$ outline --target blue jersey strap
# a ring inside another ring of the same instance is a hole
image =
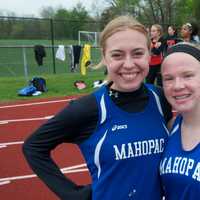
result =
[[[145,85],[153,94],[155,98],[157,105],[159,111],[162,116],[164,117],[163,111],[162,108],[160,101],[160,95],[161,95],[159,90],[158,89],[158,88],[151,84],[145,84]]]
[[[160,100],[161,96],[159,89],[155,86],[151,84],[145,84],[145,85],[152,93],[154,95],[158,110],[163,118],[164,120],[164,116]],[[166,126],[166,123],[163,122],[163,126],[165,129],[168,135],[170,135],[169,131]]]

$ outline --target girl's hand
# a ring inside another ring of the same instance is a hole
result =
[[[161,42],[156,42],[155,47],[155,48],[159,48],[161,46]]]

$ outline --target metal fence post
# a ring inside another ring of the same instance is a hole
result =
[[[51,40],[52,46],[52,50],[53,64],[53,73],[56,74],[55,58],[54,43],[54,30],[53,23],[53,19],[50,19],[51,34]]]
[[[25,47],[22,47],[23,60],[24,68],[24,75],[27,82],[28,82],[28,68],[26,55],[26,51]]]

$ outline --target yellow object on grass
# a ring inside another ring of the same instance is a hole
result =
[[[91,61],[91,46],[87,44],[85,44],[83,48],[83,52],[81,61],[81,65],[80,72],[81,70],[81,75],[86,75],[87,71],[87,67],[90,65]]]

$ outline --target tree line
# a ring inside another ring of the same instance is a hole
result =
[[[53,30],[54,34],[54,38],[59,40],[64,39],[68,39],[77,40],[79,30],[100,32],[105,24],[114,17],[123,14],[128,14],[132,15],[141,22],[146,25],[150,25],[156,23],[163,25],[165,29],[169,25],[175,25],[178,27],[187,22],[197,22],[200,17],[200,0],[105,0],[108,6],[104,10],[100,10],[100,7],[96,0],[94,0],[92,8],[93,10],[93,16],[86,9],[82,3],[78,3],[73,9],[45,7],[40,11],[40,18],[34,18],[34,16],[28,17],[16,17],[15,13],[11,13],[6,16],[0,16],[0,39],[51,39]]]

